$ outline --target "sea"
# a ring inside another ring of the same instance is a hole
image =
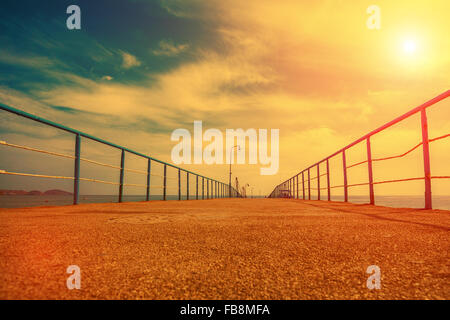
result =
[[[27,207],[50,206],[56,206],[71,205],[73,202],[73,196],[69,195],[0,195],[0,208],[18,208]],[[424,196],[380,196],[375,197],[376,205],[398,208],[424,208]],[[118,202],[118,195],[80,195],[79,203],[109,203]],[[437,195],[433,197],[433,209],[450,210],[450,196],[441,196]],[[139,195],[124,195],[122,202],[131,202],[146,201],[145,196]],[[369,203],[368,196],[349,196],[349,202],[360,204]],[[150,195],[150,201],[159,200],[163,200],[163,195]],[[178,195],[167,195],[166,200],[178,200]],[[335,196],[330,200],[335,201],[343,201],[343,197]],[[190,199],[194,200],[196,198],[191,196]],[[181,200],[186,200],[185,196]]]

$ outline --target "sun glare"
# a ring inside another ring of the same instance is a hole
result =
[[[417,48],[417,45],[415,41],[413,40],[405,40],[403,44],[403,51],[408,54],[412,54],[416,52]]]

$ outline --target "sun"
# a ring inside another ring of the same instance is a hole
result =
[[[415,53],[417,49],[417,45],[416,41],[412,40],[413,39],[408,39],[403,42],[403,51],[407,54],[411,55]]]

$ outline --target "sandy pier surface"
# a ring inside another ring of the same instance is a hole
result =
[[[199,201],[162,201],[113,204],[86,204],[75,206],[28,208],[24,209],[0,209],[0,299],[450,299],[450,211],[401,209],[331,202],[276,199],[218,199]],[[381,290],[369,290],[365,284],[370,275],[365,272],[369,265],[378,265],[381,271]],[[81,271],[81,289],[67,290],[66,279],[70,276],[66,272],[68,265],[78,265]]]

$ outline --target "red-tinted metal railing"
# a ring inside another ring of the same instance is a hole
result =
[[[428,133],[428,125],[426,109],[450,96],[450,89],[434,98],[415,108],[367,134],[327,157],[305,169],[275,187],[269,197],[274,198],[280,197],[287,198],[295,198],[299,199],[299,185],[298,178],[300,174],[302,178],[302,200],[306,199],[311,200],[311,189],[317,190],[317,198],[321,201],[321,190],[327,190],[327,200],[331,201],[331,189],[338,188],[344,188],[344,201],[348,203],[348,189],[351,187],[369,185],[369,190],[370,204],[375,204],[375,200],[374,185],[407,181],[424,180],[425,196],[425,209],[432,209],[431,183],[432,179],[450,179],[450,176],[432,176],[431,173],[429,143],[450,137],[450,133],[429,140]],[[380,132],[420,112],[421,116],[421,121],[422,141],[407,151],[401,154],[382,158],[372,158],[371,145],[371,137]],[[373,162],[381,161],[399,158],[403,157],[420,147],[422,145],[424,172],[424,176],[409,178],[378,181],[374,181],[373,172]],[[329,160],[334,157],[342,154],[343,174],[343,185],[330,186],[330,173]],[[363,161],[347,166],[346,150],[366,140],[367,159]],[[368,173],[368,182],[364,183],[348,184],[347,169],[362,165],[367,163]],[[320,177],[327,176],[327,186],[320,188]],[[326,173],[320,174],[320,165],[326,163]],[[317,170],[316,177],[311,178],[311,171],[315,166]],[[317,188],[311,188],[311,181],[317,179]],[[307,198],[305,187],[305,173],[307,173]]]

